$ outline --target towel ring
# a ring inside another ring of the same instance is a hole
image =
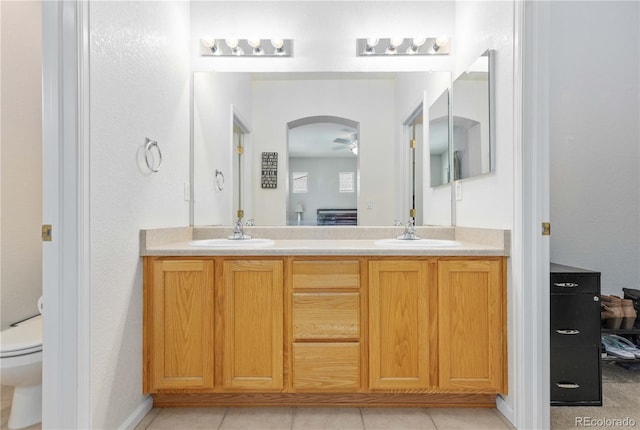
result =
[[[216,169],[215,171],[216,185],[216,186],[219,191],[222,191],[224,188],[225,181],[224,176],[222,172]]]
[[[145,138],[145,161],[147,166],[152,172],[157,173],[161,167],[162,161],[162,153],[160,149],[157,141],[151,140],[149,138]],[[156,148],[158,155],[158,161],[156,166],[155,162],[155,158],[151,152],[154,147]]]

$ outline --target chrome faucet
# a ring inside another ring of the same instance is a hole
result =
[[[420,237],[416,235],[415,230],[414,219],[410,218],[408,222],[406,223],[404,232],[400,235],[396,237],[397,239],[402,240],[418,240],[421,238]]]
[[[227,238],[230,240],[247,240],[252,238],[244,232],[243,228],[244,226],[241,218],[238,218],[236,222],[233,225],[233,229],[232,234]],[[250,219],[247,223],[247,225],[253,224]]]

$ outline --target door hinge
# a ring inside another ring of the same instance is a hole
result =
[[[548,222],[543,222],[542,225],[542,235],[545,236],[550,236],[551,232],[551,224]]]
[[[244,150],[244,147],[242,145],[238,145],[237,148],[237,153],[239,154],[243,154]]]
[[[410,148],[415,149],[417,147],[417,143],[416,139],[411,139],[410,142]]]
[[[42,238],[42,241],[52,241],[52,225],[46,224],[42,226],[41,234]]]

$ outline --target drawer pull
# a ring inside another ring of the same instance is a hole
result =
[[[576,335],[580,333],[580,331],[575,329],[557,329],[556,332],[563,335]]]
[[[580,388],[580,385],[575,383],[556,383],[556,384],[558,388],[567,389],[575,389]]]
[[[553,285],[557,287],[566,288],[575,288],[579,286],[579,284],[577,283],[568,282],[565,282],[561,283],[554,283]]]

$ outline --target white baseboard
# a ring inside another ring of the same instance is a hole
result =
[[[133,430],[143,419],[152,408],[153,406],[153,400],[149,395],[146,398],[132,413],[120,426],[118,430]]]
[[[508,404],[502,396],[496,396],[496,407],[499,412],[515,427],[514,420],[515,422],[513,408]]]

